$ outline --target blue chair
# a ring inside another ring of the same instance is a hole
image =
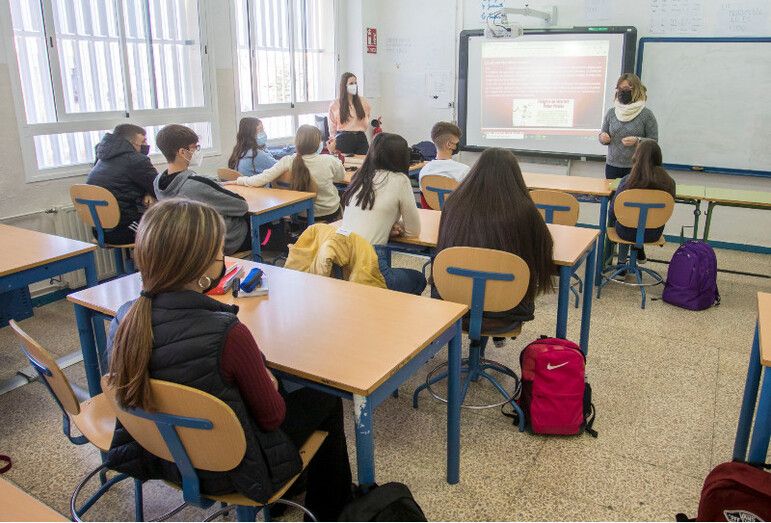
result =
[[[92,444],[104,454],[110,449],[116,418],[106,397],[102,394],[89,398],[87,392],[71,385],[51,354],[19,327],[12,319],[9,324],[21,343],[21,349],[29,362],[38,374],[40,380],[48,390],[62,414],[63,424],[63,432],[70,442],[76,445]],[[115,484],[129,478],[122,473],[108,480],[101,474],[102,485],[80,508],[73,508],[75,518],[79,518]],[[135,479],[135,516],[139,522],[143,519],[142,494],[142,483]],[[72,435],[71,424],[75,425],[81,436]],[[105,472],[101,466],[99,472]]]
[[[104,231],[116,227],[120,221],[120,208],[114,195],[108,190],[99,186],[84,184],[77,184],[70,187],[70,194],[74,207],[80,218],[86,225],[95,229],[97,236],[96,243],[100,248],[113,250],[117,274],[121,275],[135,272],[128,252],[135,247],[133,243],[129,244],[114,245],[105,243],[104,236]]]
[[[578,220],[580,207],[577,199],[569,193],[553,190],[543,190],[539,189],[530,191],[530,195],[536,206],[547,224],[555,223],[561,225],[575,226]],[[575,308],[579,308],[579,303],[580,295],[583,291],[583,282],[578,274],[573,273],[572,278],[574,282],[569,289],[575,298]]]
[[[641,267],[637,263],[637,249],[641,249],[645,245],[654,245],[663,246],[665,242],[663,234],[655,242],[644,242],[645,230],[663,227],[672,215],[674,204],[674,197],[665,191],[642,189],[628,189],[618,194],[614,203],[614,210],[617,222],[626,227],[634,228],[636,232],[635,241],[625,241],[619,237],[614,227],[608,228],[607,235],[610,241],[619,244],[619,262],[603,270],[603,280],[597,290],[597,297],[600,298],[602,288],[610,282],[639,287],[642,297],[641,308],[645,309],[646,297],[646,287],[658,285],[663,283],[663,279],[659,273],[650,269]],[[628,283],[621,279],[627,275],[635,276],[636,283]],[[643,282],[642,273],[647,274],[653,278],[653,282]],[[629,250],[629,246],[634,246],[626,259],[624,252]]]
[[[156,456],[176,464],[182,479],[182,485],[169,484],[176,488],[181,488],[185,503],[206,509],[218,501],[226,505],[207,517],[207,521],[235,509],[238,521],[254,521],[258,512],[276,503],[284,504],[300,509],[315,522],[315,516],[303,506],[289,500],[281,499],[300,474],[288,481],[266,503],[260,503],[237,493],[222,495],[206,495],[201,492],[197,470],[226,472],[233,469],[241,463],[246,449],[246,439],[240,422],[231,408],[218,398],[197,389],[174,383],[154,379],[150,380],[151,392],[156,409],[153,413],[137,408],[124,409],[117,401],[114,388],[105,375],[102,379],[102,387],[117,417],[123,426],[144,449]],[[299,451],[304,469],[316,453],[327,436],[326,432],[316,431],[308,439]]]
[[[446,199],[450,194],[456,190],[459,184],[455,179],[446,176],[436,175],[426,175],[420,181],[420,189],[426,201],[431,208],[435,210],[442,210]]]
[[[525,261],[511,253],[489,249],[466,247],[453,247],[441,251],[435,258],[433,264],[433,282],[442,299],[468,305],[470,312],[467,331],[471,342],[468,357],[463,360],[461,371],[465,375],[462,382],[461,395],[465,408],[488,408],[510,403],[519,415],[519,429],[523,432],[525,424],[524,414],[513,400],[520,387],[520,379],[513,370],[500,363],[484,358],[484,350],[490,336],[513,337],[520,335],[521,325],[508,332],[487,333],[482,330],[483,312],[498,312],[510,310],[517,306],[525,296],[529,285],[530,271]],[[464,403],[471,382],[478,382],[482,378],[490,382],[505,399],[501,402],[488,405],[469,405]],[[431,386],[447,377],[447,370],[435,375],[441,368],[445,367],[446,363],[435,368],[427,375],[426,382],[416,389],[413,396],[413,407],[417,408],[419,392],[425,389],[440,401],[447,401],[433,392]],[[516,391],[510,394],[489,371],[495,371],[511,377],[516,381]]]

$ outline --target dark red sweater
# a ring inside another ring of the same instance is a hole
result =
[[[275,388],[266,368],[264,357],[260,351],[254,338],[246,326],[238,321],[229,331],[221,357],[221,372],[225,380],[236,385],[252,415],[260,429],[266,431],[276,430],[283,422],[286,411],[284,399]]]

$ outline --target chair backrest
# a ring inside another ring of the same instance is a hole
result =
[[[455,179],[446,176],[436,175],[426,175],[420,181],[420,185],[421,191],[426,201],[431,208],[435,210],[442,210],[445,201],[450,194],[458,188],[459,184]]]
[[[673,213],[674,199],[671,194],[661,190],[639,189],[629,189],[621,192],[615,197],[614,210],[617,221],[623,226],[637,229],[636,244],[642,244],[645,229],[651,229],[664,226]]]
[[[202,503],[197,474],[194,469],[210,471],[228,471],[236,467],[242,460],[246,450],[246,441],[242,425],[232,409],[220,399],[197,389],[170,382],[150,379],[150,387],[155,410],[150,412],[137,408],[124,409],[117,400],[115,387],[110,384],[108,375],[102,378],[102,388],[122,425],[143,448],[158,457],[175,463],[179,469],[183,480],[183,489],[185,500],[192,503]]]
[[[579,212],[579,202],[573,195],[561,191],[551,190],[543,190],[539,189],[530,191],[531,197],[546,223],[551,223],[563,225],[575,226],[578,220]]]
[[[111,229],[118,225],[120,218],[120,208],[114,195],[108,190],[99,186],[84,184],[77,184],[70,187],[70,194],[73,205],[81,220],[87,225],[96,228],[98,242],[101,247],[104,243],[104,229]]]
[[[21,348],[30,363],[40,376],[64,412],[77,416],[80,412],[80,404],[67,378],[63,373],[53,356],[23,330],[15,321],[11,320],[8,324],[21,342]]]
[[[469,326],[469,334],[472,339],[478,339],[481,332],[482,315],[485,311],[498,312],[512,309],[518,305],[524,297],[529,286],[530,272],[529,268],[523,259],[511,253],[490,249],[470,247],[451,247],[441,251],[433,261],[432,279],[442,299],[468,305],[471,311]]]
[[[222,181],[232,181],[240,177],[242,175],[238,171],[228,168],[218,168],[217,171],[218,178]]]

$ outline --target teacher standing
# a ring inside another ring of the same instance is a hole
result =
[[[328,117],[330,135],[335,137],[337,150],[344,154],[366,154],[368,150],[368,143],[366,133],[369,125],[371,108],[367,100],[360,95],[356,76],[349,71],[342,75],[340,80],[338,98],[330,106]]]
[[[633,162],[633,155],[637,144],[644,138],[658,140],[658,128],[656,119],[651,110],[644,106],[647,99],[646,89],[637,75],[630,73],[626,73],[621,75],[617,82],[614,107],[607,112],[604,118],[599,139],[600,143],[608,146],[608,151],[606,159],[605,174],[607,179],[621,178],[630,173]]]

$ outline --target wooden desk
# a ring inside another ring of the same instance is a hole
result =
[[[758,463],[765,463],[771,436],[771,293],[763,293],[759,292],[757,297],[758,303],[758,315],[754,339],[750,354],[748,370],[738,424],[733,455],[733,459]],[[759,400],[758,395],[761,375],[763,375],[763,382]],[[753,421],[757,401],[757,414]],[[749,442],[749,455],[746,454]],[[750,443],[750,432],[753,436]]]
[[[344,180],[338,184],[346,186],[350,184],[352,178],[356,171],[347,169],[352,166],[360,167],[363,161],[364,156],[357,156],[351,157],[346,157],[344,167],[346,168]],[[411,178],[415,178],[421,170],[428,162],[416,162],[418,163],[411,164],[409,170],[409,175]]]
[[[46,280],[73,271],[84,270],[88,286],[98,283],[95,261],[96,245],[30,230],[0,224],[0,242],[5,248],[0,260],[0,293],[21,289],[33,283]],[[30,369],[25,369],[20,374],[0,384],[0,394],[26,383],[37,375]],[[59,358],[59,365],[64,367],[80,361],[80,352]]]
[[[771,209],[771,192],[741,190],[707,187],[703,199],[708,202],[703,240],[708,241],[713,211],[716,206],[724,206],[766,210]]]
[[[609,197],[612,193],[609,183],[607,179],[589,177],[571,176],[548,174],[523,172],[523,177],[528,188],[532,190],[536,189],[557,190],[573,194],[600,197]]]
[[[457,381],[452,385],[457,398],[448,409],[448,482],[457,482],[458,476],[460,396],[460,319],[467,310],[467,306],[362,285],[246,261],[230,259],[249,269],[257,265],[265,272],[270,284],[270,292],[266,297],[234,299],[230,295],[218,299],[240,305],[239,318],[252,332],[270,367],[289,380],[303,383],[354,401],[356,416],[356,439],[360,483],[374,482],[372,410],[437,352],[449,342],[451,366],[456,367]],[[106,369],[98,354],[104,353],[104,340],[95,340],[90,328],[95,318],[112,317],[123,303],[138,297],[141,284],[139,274],[134,274],[67,296],[75,306],[90,394],[100,393],[99,377]]]
[[[315,222],[313,205],[316,194],[311,192],[294,191],[282,189],[275,189],[260,187],[248,187],[228,184],[227,189],[240,195],[247,201],[249,208],[252,243],[252,259],[256,261],[261,260],[261,246],[260,225],[266,224],[283,217],[297,215],[306,212],[308,226]]]
[[[70,521],[70,520],[43,503],[6,479],[0,478],[0,521]]]

